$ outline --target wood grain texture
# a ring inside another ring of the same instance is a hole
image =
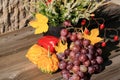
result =
[[[32,46],[35,42],[36,44],[37,39],[41,37],[43,35],[34,35],[33,33],[33,29],[28,27],[29,28],[24,28],[20,30],[15,31],[8,34],[9,33],[0,36],[0,80],[62,80],[61,77],[60,72],[57,72],[53,74],[47,74],[43,73],[33,64],[25,57],[25,55],[30,46]],[[115,46],[111,47],[111,46],[108,46],[106,49],[108,53],[105,54],[110,54],[109,59],[105,61],[104,65],[105,67],[105,68],[102,72],[98,74],[94,74],[91,78],[93,80],[120,80],[120,48],[120,44],[118,44],[116,48],[114,48]],[[111,49],[111,52],[110,49],[109,51],[110,47],[113,48],[115,49],[113,50]]]

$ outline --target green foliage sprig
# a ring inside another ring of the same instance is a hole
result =
[[[90,14],[94,12],[99,6],[104,5],[102,4],[106,2],[106,0],[38,0],[36,4],[37,4],[36,7],[37,12],[38,12],[48,17],[49,21],[49,23],[48,21],[49,25],[55,26],[62,23],[67,20],[69,20],[73,25],[76,24],[77,24],[77,23],[80,18],[84,18],[89,20]]]

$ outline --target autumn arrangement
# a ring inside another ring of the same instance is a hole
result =
[[[107,30],[109,29],[104,26],[105,20],[102,18],[95,18],[95,16],[94,11],[100,6],[107,3],[107,1],[105,0],[98,0],[100,1],[92,0],[42,0],[37,3],[38,4],[37,8],[38,12],[36,13],[35,14],[35,20],[30,21],[29,23],[34,29],[35,27],[35,34],[43,34],[47,32],[49,28],[49,26],[53,26],[53,28],[61,23],[63,27],[60,32],[60,36],[58,37],[49,35],[45,35],[39,39],[38,39],[37,43],[32,46],[28,51],[26,55],[27,58],[39,68],[42,72],[49,73],[53,73],[59,70],[60,70],[64,80],[90,80],[89,78],[92,74],[101,72],[101,66],[104,61],[103,57],[102,56],[102,51],[101,47],[105,48],[106,44],[106,39],[105,35],[104,38],[100,37],[99,36],[99,32],[102,30]],[[95,21],[97,25],[96,28],[90,28],[90,20],[91,20]],[[119,40],[118,33],[116,30],[116,34],[113,39],[114,41],[118,41]],[[101,19],[101,22],[97,21]],[[98,43],[102,45],[98,46]]]

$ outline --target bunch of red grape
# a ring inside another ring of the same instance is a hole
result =
[[[102,54],[102,50],[98,47],[94,45],[92,45],[90,40],[86,39],[83,38],[81,33],[79,32],[70,32],[66,29],[62,29],[60,35],[61,33],[60,39],[66,41],[64,42],[68,42],[69,46],[68,44],[68,49],[67,49],[62,53],[57,54],[58,58],[60,62],[59,63],[59,69],[63,70],[61,72],[61,73],[64,79],[67,80],[90,80],[89,77],[90,76],[95,73],[96,73],[100,72],[102,67],[101,65],[103,62]]]

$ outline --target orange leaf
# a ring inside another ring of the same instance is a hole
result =
[[[67,41],[64,45],[61,40],[58,42],[58,46],[55,46],[55,51],[56,49],[57,53],[63,53],[65,49],[67,49],[68,42],[67,44]]]
[[[96,27],[96,29],[92,29],[90,33],[90,35],[88,35],[84,33],[83,32],[83,36],[86,40],[87,39],[91,40],[91,44],[95,45],[94,44],[99,42],[104,39],[101,39],[103,38],[98,37],[99,33],[99,31]]]

